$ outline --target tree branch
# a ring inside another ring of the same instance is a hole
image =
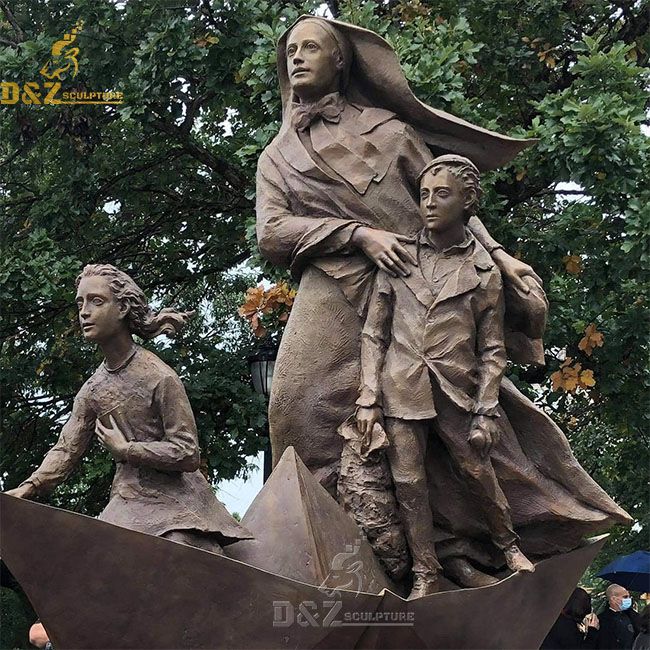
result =
[[[215,96],[215,92],[208,92],[193,99],[189,105],[187,105],[186,115],[182,125],[180,127],[181,131],[188,136],[190,134],[196,114],[204,102]]]
[[[15,151],[6,159],[0,162],[0,168],[12,162],[16,157],[32,148],[38,140],[40,138],[52,128],[54,124],[54,118],[51,118],[39,132],[26,144]]]
[[[13,14],[9,8],[5,0],[0,0],[0,7],[3,11],[7,20],[10,24],[19,38],[19,43],[25,39],[25,34],[24,32],[17,22]]]
[[[205,16],[208,23],[219,30],[220,26],[214,16],[210,0],[201,0],[200,12]]]
[[[216,156],[200,145],[186,133],[182,129],[161,119],[156,119],[151,122],[154,127],[172,137],[182,144],[184,150],[189,154],[207,166],[218,174],[228,182],[235,191],[242,193],[247,186],[248,180],[241,170],[227,161]]]
[[[151,161],[142,165],[130,168],[118,174],[112,178],[107,180],[97,191],[95,195],[97,197],[101,197],[112,185],[125,178],[134,174],[145,171],[158,165],[163,162],[170,162],[180,157],[186,153],[181,147],[176,149],[172,149],[163,156],[158,157]]]
[[[0,44],[7,45],[5,46],[17,48],[19,44],[12,40],[6,39],[2,37],[0,37]]]

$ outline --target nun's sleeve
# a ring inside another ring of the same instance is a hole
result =
[[[503,249],[503,246],[494,239],[489,233],[487,229],[480,219],[476,216],[472,216],[468,222],[468,226],[477,239],[490,254],[491,255],[496,249]]]
[[[351,241],[354,232],[362,223],[357,221],[323,216],[300,216],[293,213],[288,199],[289,193],[281,174],[267,155],[263,153],[258,164],[256,186],[257,237],[260,250],[263,256],[275,265],[294,268],[302,266],[310,259],[317,257],[352,252],[353,248]]]

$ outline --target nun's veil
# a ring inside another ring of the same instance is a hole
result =
[[[304,21],[315,21],[336,41],[344,61],[343,81],[346,97],[350,102],[363,106],[382,108],[393,112],[404,122],[416,129],[435,155],[454,153],[468,157],[483,171],[494,169],[511,161],[520,151],[534,144],[536,140],[511,138],[479,127],[445,112],[432,108],[416,98],[410,88],[394,51],[386,41],[374,32],[346,23],[307,15],[303,15],[280,38],[277,48],[277,63],[283,110],[283,124],[288,126],[290,107],[293,97],[287,69],[286,44],[288,36],[295,26]]]

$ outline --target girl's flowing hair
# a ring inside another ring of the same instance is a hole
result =
[[[164,334],[172,338],[179,333],[196,312],[180,312],[167,307],[155,313],[150,307],[143,291],[129,275],[109,264],[92,264],[86,266],[76,280],[77,287],[83,277],[99,276],[105,277],[114,296],[120,303],[125,304],[130,308],[126,317],[129,329],[132,333],[144,339],[152,339],[159,335]]]

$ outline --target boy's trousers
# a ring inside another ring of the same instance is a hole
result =
[[[484,457],[469,444],[468,440],[473,416],[457,408],[436,385],[432,385],[438,416],[433,420],[410,420],[385,417],[385,427],[391,445],[386,449],[401,515],[413,561],[413,572],[423,574],[440,571],[440,567],[435,553],[433,520],[429,500],[425,461],[428,436],[438,435],[449,453],[452,461],[466,481],[483,513],[495,545],[503,549],[517,542],[518,538],[513,530],[509,505],[496,477],[489,455]]]

